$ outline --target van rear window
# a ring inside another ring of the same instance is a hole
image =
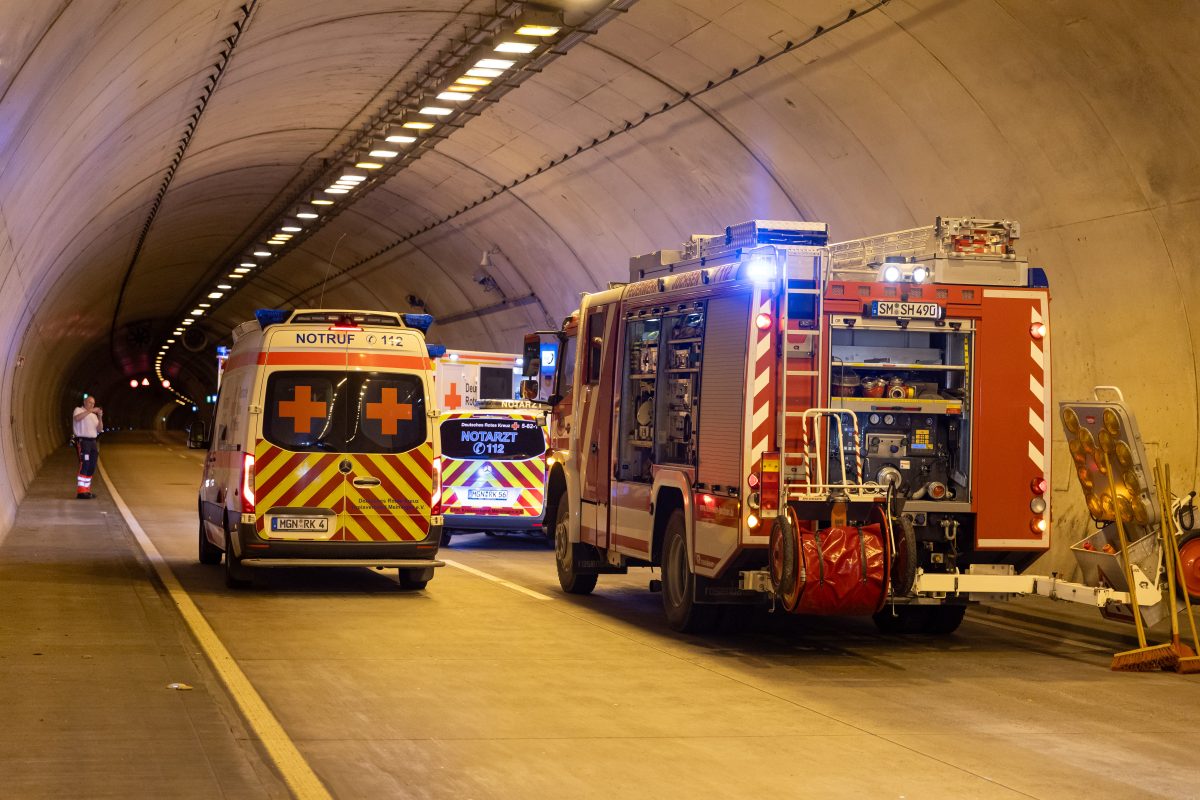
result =
[[[463,460],[525,460],[544,453],[547,446],[542,426],[536,421],[515,419],[506,417],[475,417],[443,420],[440,427],[442,452],[445,457]]]
[[[264,412],[264,436],[269,442],[289,451],[309,452],[396,453],[412,449],[427,440],[424,388],[419,376],[384,373],[297,372],[276,372],[267,382],[267,400]]]

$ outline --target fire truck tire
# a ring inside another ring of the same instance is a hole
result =
[[[1193,604],[1200,603],[1200,531],[1192,531],[1180,537],[1179,542],[1180,566],[1183,572],[1181,591],[1187,590]]]
[[[664,535],[662,563],[662,595],[664,609],[668,624],[675,631],[686,633],[700,633],[713,629],[722,607],[695,603],[695,577],[690,567],[686,538],[686,525],[683,511],[677,508],[668,519]]]
[[[236,556],[233,550],[231,533],[226,526],[224,534],[224,545],[225,579],[227,587],[235,589],[246,588],[252,584],[246,568],[241,565],[241,559]]]
[[[555,553],[557,570],[560,586],[565,593],[585,595],[591,593],[595,588],[598,576],[594,574],[580,574],[575,571],[574,564],[580,549],[586,545],[570,543],[569,534],[569,508],[565,497],[558,504],[555,519],[554,533],[555,539]]]
[[[770,574],[776,588],[777,598],[791,598],[795,594],[798,568],[796,534],[789,518],[782,514],[776,517],[771,529],[768,546]]]
[[[201,564],[210,565],[216,565],[221,563],[222,556],[222,552],[220,548],[210,542],[206,534],[206,527],[204,521],[200,520],[199,524],[198,545],[198,557]]]
[[[911,591],[915,580],[919,557],[914,526],[910,520],[901,514],[897,519],[898,524],[893,524],[896,551],[893,555],[890,577],[891,581],[891,594],[895,597],[907,596]]]
[[[887,604],[879,611],[874,614],[872,618],[878,630],[883,633],[891,635],[900,634],[910,634],[919,632],[922,620],[920,614],[921,608],[913,606]]]
[[[939,605],[918,607],[924,612],[924,617],[921,622],[921,632],[933,635],[948,635],[955,632],[963,621],[966,609],[966,605]]]
[[[441,536],[439,547],[447,547],[451,544],[452,535],[450,531],[443,529]]]
[[[434,569],[431,567],[422,569],[404,568],[398,570],[399,585],[402,589],[415,591],[424,590],[434,574]]]

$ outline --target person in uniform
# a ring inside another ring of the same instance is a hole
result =
[[[99,453],[97,439],[103,428],[102,409],[96,406],[95,397],[86,396],[81,407],[74,408],[73,417],[73,428],[79,460],[79,468],[77,478],[77,499],[90,499],[94,497],[91,491],[91,482],[97,465]]]

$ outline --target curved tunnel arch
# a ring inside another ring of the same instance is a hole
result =
[[[928,223],[938,214],[997,215],[1023,222],[1022,248],[1051,275],[1055,398],[1083,397],[1096,382],[1124,385],[1152,452],[1174,463],[1184,484],[1196,480],[1200,405],[1200,272],[1194,244],[1200,232],[1200,77],[1191,66],[1200,52],[1200,11],[1165,1],[1067,7],[1005,0],[894,0],[749,71],[755,60],[845,20],[854,3],[839,0],[799,4],[643,0],[529,80],[340,216],[196,324],[219,340],[257,306],[316,296],[334,240],[347,235],[336,261],[358,266],[329,280],[325,304],[370,302],[406,310],[412,293],[443,314],[469,313],[436,333],[446,345],[513,350],[517,332],[567,314],[581,292],[625,276],[627,259],[745,219],[800,216],[828,222],[837,240]],[[89,385],[116,397],[141,362],[115,365],[105,358],[115,290],[201,80],[197,72],[237,11],[231,2],[189,0],[157,18],[142,8],[65,5],[6,22],[13,56],[0,70],[0,329],[7,335],[0,400],[0,525],[6,525],[37,466],[64,438],[63,399]],[[289,13],[304,6],[309,37],[365,35],[350,17],[284,0],[262,0],[208,107],[137,263],[118,327],[148,316],[161,339],[186,301],[246,245],[246,237],[362,120],[364,106],[409,73],[473,0],[421,2],[426,26],[397,41],[371,40],[366,69],[338,69],[345,48],[311,61],[271,49],[292,38]],[[482,252],[494,247],[542,302],[501,306],[471,280]],[[1053,566],[1071,568],[1063,548],[1085,519],[1061,441],[1054,444],[1057,542]],[[213,373],[209,355],[171,352],[169,372],[187,394],[202,398]],[[125,400],[146,420],[158,413],[150,394]],[[66,69],[51,69],[71,47],[81,50]],[[373,13],[408,13],[372,0]],[[167,54],[160,42],[178,37],[183,43]],[[300,85],[310,95],[271,96]]]

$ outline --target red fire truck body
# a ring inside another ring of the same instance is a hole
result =
[[[661,566],[665,610],[673,628],[702,629],[720,604],[760,602],[768,595],[795,613],[873,613],[881,626],[953,631],[967,599],[927,576],[977,575],[993,593],[1049,546],[1049,359],[1048,292],[1044,274],[1014,253],[1020,227],[1009,221],[941,218],[932,226],[830,245],[824,223],[751,221],[714,236],[693,236],[681,251],[661,251],[631,259],[631,282],[585,296],[562,330],[527,336],[525,360],[531,376],[549,337],[558,341],[551,427],[553,449],[546,519],[554,521],[559,579],[567,592],[591,592],[597,575],[638,566]]]

